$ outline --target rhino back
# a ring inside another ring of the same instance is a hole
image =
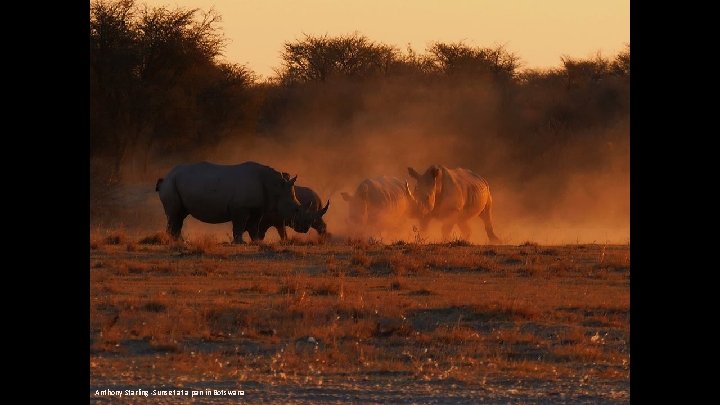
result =
[[[319,211],[322,207],[322,202],[318,194],[311,189],[307,187],[301,186],[296,186],[295,191],[296,195],[304,210],[310,209],[313,213]]]
[[[460,168],[450,169],[444,166],[440,166],[443,178],[442,181],[442,188],[436,198],[436,206],[434,210],[435,215],[441,217],[451,212],[455,212],[459,211],[469,216],[477,215],[483,210],[489,198],[490,194],[488,182],[482,177],[468,169]]]
[[[172,170],[165,180],[173,183],[175,189],[188,213],[199,220],[210,223],[220,223],[230,221],[234,212],[240,209],[264,209],[265,199],[263,188],[263,171],[273,170],[265,166],[252,162],[248,162],[237,165],[221,165],[204,162],[192,164],[181,165]]]
[[[398,215],[404,214],[408,206],[408,202],[405,187],[405,182],[398,178],[385,176],[369,179],[362,182],[368,185],[368,194],[367,198],[368,208],[386,212]]]

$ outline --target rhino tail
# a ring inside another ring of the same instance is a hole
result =
[[[159,178],[157,181],[155,189],[156,192],[160,191],[159,190],[160,186],[164,179],[163,178]]]

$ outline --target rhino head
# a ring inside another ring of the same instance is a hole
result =
[[[316,229],[320,235],[324,235],[327,231],[327,224],[323,221],[322,217],[328,211],[330,201],[328,200],[325,206],[318,211],[315,216],[315,219],[312,224],[312,227]]]
[[[414,203],[417,211],[421,216],[427,216],[432,212],[435,206],[436,196],[441,187],[441,171],[439,166],[433,165],[428,168],[422,175],[409,166],[407,171],[417,182],[414,192],[410,191],[409,186],[406,182],[406,192]]]
[[[323,216],[327,211],[329,207],[329,199],[324,207],[314,207],[311,205],[305,207],[293,218],[291,226],[296,232],[306,233],[312,227],[316,229],[320,235],[326,233],[326,225],[322,219]]]
[[[284,174],[272,182],[271,193],[276,202],[275,208],[282,217],[292,221],[300,215],[301,211],[301,205],[296,196],[294,186],[297,179],[297,176],[290,178]]]
[[[365,224],[367,221],[368,213],[367,206],[368,188],[366,184],[360,184],[354,196],[346,192],[342,192],[341,195],[345,201],[347,201],[349,205],[348,210],[348,219],[351,224],[358,225]]]

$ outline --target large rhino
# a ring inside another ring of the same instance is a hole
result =
[[[286,226],[290,226],[295,232],[307,233],[311,227],[317,231],[320,236],[324,236],[327,231],[327,226],[322,217],[328,210],[330,201],[328,200],[324,208],[322,202],[318,194],[308,187],[299,186],[295,186],[295,193],[301,205],[300,221],[296,219],[293,223],[284,219],[276,212],[265,214],[259,221],[259,226],[257,234],[260,240],[263,240],[267,231],[271,227],[275,227],[281,239],[281,240],[287,240]]]
[[[363,180],[358,186],[354,195],[342,192],[343,199],[349,203],[349,222],[355,225],[379,229],[391,228],[414,214],[414,205],[409,194],[408,182],[398,178],[385,176]]]
[[[408,168],[409,175],[418,181],[413,193],[409,191],[420,216],[420,230],[426,230],[430,219],[436,219],[442,222],[442,232],[443,238],[447,239],[454,225],[458,225],[464,238],[469,239],[472,230],[466,221],[477,216],[483,220],[487,235],[492,243],[501,243],[493,231],[492,218],[492,199],[488,182],[483,178],[470,170],[461,168],[450,169],[441,165],[432,165],[421,175],[412,168]]]
[[[179,238],[185,217],[189,215],[205,223],[222,223],[232,221],[234,243],[242,243],[242,234],[245,229],[251,230],[251,238],[258,238],[253,231],[258,229],[257,224],[248,223],[251,219],[258,220],[265,214],[274,213],[291,222],[299,216],[301,206],[295,194],[294,186],[297,176],[291,180],[269,166],[250,161],[235,165],[220,165],[207,162],[177,165],[165,177],[158,180],[156,187],[168,221],[167,229],[172,238]]]

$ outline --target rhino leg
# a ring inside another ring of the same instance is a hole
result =
[[[244,244],[242,239],[242,235],[247,228],[248,222],[250,218],[250,214],[247,212],[242,212],[235,215],[232,220],[233,230],[233,244]],[[252,235],[254,233],[248,232]]]
[[[252,240],[255,241],[263,241],[269,228],[272,226],[271,222],[266,215],[260,215],[260,220],[257,226],[257,232],[254,236],[251,230],[252,218],[249,220],[248,231]],[[255,237],[255,239],[252,238]]]
[[[260,214],[252,214],[248,220],[247,224],[246,229],[249,234],[251,241],[255,242],[256,241],[260,241],[264,239],[264,232],[261,233],[262,215]]]
[[[183,226],[184,218],[185,220],[186,215],[173,215],[168,217],[167,231],[172,238],[176,240],[180,238],[181,231]]]
[[[454,227],[454,223],[450,222],[451,223],[446,223],[442,225],[441,229],[442,237],[444,240],[448,240],[453,227]]]
[[[419,221],[419,228],[422,233],[426,232],[429,225],[430,219],[429,217],[421,217]]]
[[[500,244],[501,242],[499,238],[495,234],[493,229],[492,218],[492,200],[493,199],[489,198],[483,211],[480,213],[480,217],[484,223],[485,229],[491,243]]]
[[[176,193],[170,193],[169,195],[161,194],[161,199],[167,220],[167,232],[172,238],[176,240],[180,238],[184,220],[187,217],[188,213]]]
[[[261,224],[258,229],[258,235],[257,233],[258,240],[262,241],[265,238],[267,230],[269,229],[269,226],[264,226],[261,222]]]
[[[458,221],[458,225],[462,234],[463,239],[469,241],[470,237],[472,233],[471,227],[469,225],[466,220],[464,220],[459,222]]]
[[[184,220],[188,214],[184,209],[185,208],[175,206],[166,208],[167,226],[167,232],[172,238],[176,240],[180,238],[181,232],[183,226]]]
[[[285,226],[284,224],[277,224],[279,225],[275,225],[275,227],[281,240],[283,240],[283,241],[287,239],[287,235],[286,231]]]

